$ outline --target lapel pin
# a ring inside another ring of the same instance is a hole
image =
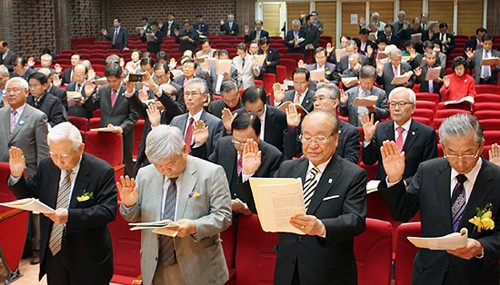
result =
[[[20,120],[19,123],[19,125],[24,125],[25,122],[22,120]]]
[[[306,100],[306,103],[309,103],[309,100]]]
[[[333,181],[331,177],[328,181],[328,182],[330,185]]]
[[[415,132],[413,130],[412,135],[415,135]]]

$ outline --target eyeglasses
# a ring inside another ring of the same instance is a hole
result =
[[[305,81],[307,82],[298,82],[294,81],[293,84],[295,85],[304,86],[309,82]]]
[[[300,134],[299,139],[305,142],[309,143],[313,141],[318,144],[320,144],[326,142],[333,134],[333,133],[328,136],[317,136],[313,137],[306,135],[301,135]]]
[[[469,161],[473,160],[477,158],[479,154],[480,149],[479,147],[476,153],[477,154],[471,155],[464,155],[460,156],[454,155],[444,155],[444,157],[450,161],[455,161],[461,159]]]
[[[186,92],[184,94],[185,97],[190,97],[201,96],[201,94],[196,93],[192,93]]]
[[[235,141],[233,138],[232,142],[235,147],[243,147],[247,144],[245,142],[241,142]]]
[[[410,102],[406,102],[404,101],[402,102],[397,102],[399,103],[393,102],[392,101],[389,105],[391,106],[389,107],[395,108],[393,107],[399,106],[400,108],[404,108],[405,106],[409,104],[413,105],[414,104]]]
[[[321,101],[325,101],[329,99],[333,99],[332,98],[323,96],[319,97],[315,97],[313,98],[313,102]]]
[[[71,157],[70,156],[70,154],[63,154],[59,155],[51,151],[49,151],[50,156],[53,156],[51,157],[58,159],[56,158],[60,158],[59,157],[63,159]]]

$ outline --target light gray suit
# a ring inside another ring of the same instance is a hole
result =
[[[216,73],[217,69],[217,65],[215,65],[211,67],[210,72],[210,77],[213,87],[214,94],[220,94],[220,92],[217,92],[216,87],[217,89],[217,82],[218,76]],[[230,73],[230,80],[236,82],[234,83],[238,83],[237,78],[238,80],[238,74],[236,68],[233,66],[231,66]],[[227,80],[223,77],[221,85]]]
[[[252,65],[252,56],[248,54],[246,55],[244,65],[241,56],[236,56],[233,60],[233,66],[236,68],[238,76],[238,84],[239,88],[245,89],[252,86],[256,86],[254,81],[255,77],[260,75],[260,69],[257,61],[255,65]]]
[[[358,107],[353,106],[355,98],[358,97],[360,86],[355,87],[350,89],[346,92],[348,96],[348,101],[344,104],[340,103],[339,107],[339,111],[340,115],[349,117],[349,123],[357,127],[362,127],[358,114]],[[375,102],[376,112],[374,115],[374,119],[377,121],[388,118],[390,114],[387,101],[386,92],[383,90],[373,85],[369,95],[377,96],[377,101]]]
[[[49,149],[47,143],[47,135],[48,131],[47,120],[47,116],[41,111],[27,104],[26,104],[23,112],[16,125],[12,134],[10,132],[11,106],[0,108],[0,122],[2,122],[0,129],[0,162],[9,162],[9,150],[11,146],[19,147],[23,152],[26,163],[26,173],[28,177],[35,174],[38,163],[44,158],[48,157],[49,153]]]
[[[475,85],[479,85],[480,83],[481,76],[482,70],[482,66],[481,64],[483,59],[483,55],[484,49],[482,48],[477,50],[476,50],[473,57],[470,61],[470,65],[469,66],[474,69],[474,74],[473,76],[475,80]],[[500,66],[496,65],[496,70],[491,70],[491,75],[493,82],[497,82],[498,80],[498,71],[500,68]],[[494,57],[500,57],[500,52],[493,49],[491,49],[491,56]]]
[[[188,155],[185,171],[181,174],[178,191],[177,212],[176,220],[183,219],[191,219],[196,227],[196,234],[182,238],[178,237],[174,238],[175,251],[178,263],[186,284],[224,284],[228,279],[228,272],[221,244],[219,233],[231,226],[231,204],[229,187],[223,168],[215,164]],[[136,178],[139,194],[137,203],[131,207],[128,214],[122,203],[120,212],[125,220],[132,222],[138,221],[149,222],[161,220],[162,196],[164,177],[152,164],[140,169]],[[159,257],[159,240],[157,235],[150,230],[143,230],[141,238],[141,271],[144,284],[151,284],[153,279]],[[201,195],[190,197],[189,192],[196,192]]]

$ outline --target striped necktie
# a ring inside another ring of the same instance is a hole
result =
[[[169,178],[170,184],[167,190],[166,200],[164,205],[164,209],[162,215],[162,221],[167,219],[171,220],[175,220],[176,205],[177,197],[177,191],[176,182],[177,178]],[[160,243],[160,259],[166,268],[171,265],[175,262],[175,250],[173,237],[168,236],[164,235],[159,235]]]
[[[312,197],[314,195],[315,189],[318,183],[318,181],[316,177],[319,172],[319,168],[315,167],[310,171],[308,179],[305,181],[304,186],[303,192],[304,194],[304,201],[306,212],[307,210],[309,205]]]
[[[452,209],[452,224],[453,230],[455,233],[458,229],[460,222],[462,218],[463,211],[465,210],[466,202],[465,190],[463,184],[467,179],[466,175],[460,174],[456,176],[457,180],[457,183],[454,189],[451,200]]]
[[[66,171],[66,175],[63,180],[61,187],[59,189],[57,198],[56,209],[63,208],[68,208],[69,204],[71,189],[71,181],[70,176],[73,170]],[[49,247],[51,251],[54,257],[61,249],[62,245],[62,235],[63,237],[64,224],[53,223],[52,229],[49,242]]]

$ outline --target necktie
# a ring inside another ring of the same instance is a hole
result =
[[[167,35],[168,37],[170,35],[171,31],[172,22],[171,20],[168,24]]]
[[[316,178],[317,174],[319,173],[319,169],[316,167],[310,170],[309,177],[305,182],[303,191],[304,195],[304,201],[306,212],[307,210],[309,205],[312,197],[313,196],[315,191],[315,187],[316,187],[318,182]]]
[[[111,106],[113,109],[116,100],[117,98],[117,92],[116,90],[112,90],[111,97]]]
[[[242,58],[242,71],[244,69],[245,65],[245,58]]]
[[[184,141],[188,148],[188,153],[190,153],[192,140],[193,136],[193,123],[194,119],[195,118],[191,117],[188,124],[186,132],[185,139]]]
[[[242,155],[238,158],[237,163],[237,170],[238,176],[240,176],[242,172]]]
[[[79,84],[77,84],[77,88],[76,91],[80,93],[81,93],[81,85]]]
[[[35,98],[34,99],[34,104],[37,109],[39,106],[39,99]]]
[[[428,82],[429,88],[429,93],[434,93],[433,84],[433,80],[429,80]],[[433,68],[431,67],[429,67],[429,70]]]
[[[300,100],[301,94],[297,92],[296,93],[295,99],[294,103],[296,104],[300,104]]]
[[[490,66],[485,65],[487,66],[482,66],[482,72],[483,76],[482,77],[487,80],[488,79],[491,77],[491,71]],[[485,50],[485,54],[484,59],[486,59],[490,57],[489,52],[486,52]]]
[[[11,112],[11,116],[10,129],[10,133],[12,134],[15,128],[16,122],[16,116],[17,112],[14,108]]]
[[[394,68],[394,76],[398,76],[399,75],[398,71],[398,67],[396,65]]]
[[[115,31],[113,41],[113,45],[116,45],[116,42],[118,34],[118,29],[115,28]]]
[[[56,205],[56,209],[63,208],[68,208],[69,204],[71,188],[71,181],[70,176],[73,170],[67,170],[61,186],[59,189],[57,199]],[[54,257],[61,249],[62,245],[62,239],[64,227],[64,224],[53,223],[50,237],[49,242],[49,249]]]
[[[170,184],[168,188],[162,216],[162,221],[167,219],[171,220],[175,220],[175,216],[177,195],[177,191],[176,182],[177,178],[169,178]],[[160,241],[160,259],[166,268],[175,262],[174,242],[172,237],[164,235],[159,235]]]
[[[465,198],[465,190],[463,184],[467,179],[466,175],[460,174],[456,176],[458,182],[453,191],[451,200],[452,210],[451,208],[452,214],[452,223],[453,231],[456,232],[461,221],[463,212],[465,209],[466,202]]]
[[[396,129],[398,133],[398,136],[396,140],[396,144],[400,152],[402,151],[404,144],[404,142],[403,133],[405,129],[402,127],[397,127]]]

